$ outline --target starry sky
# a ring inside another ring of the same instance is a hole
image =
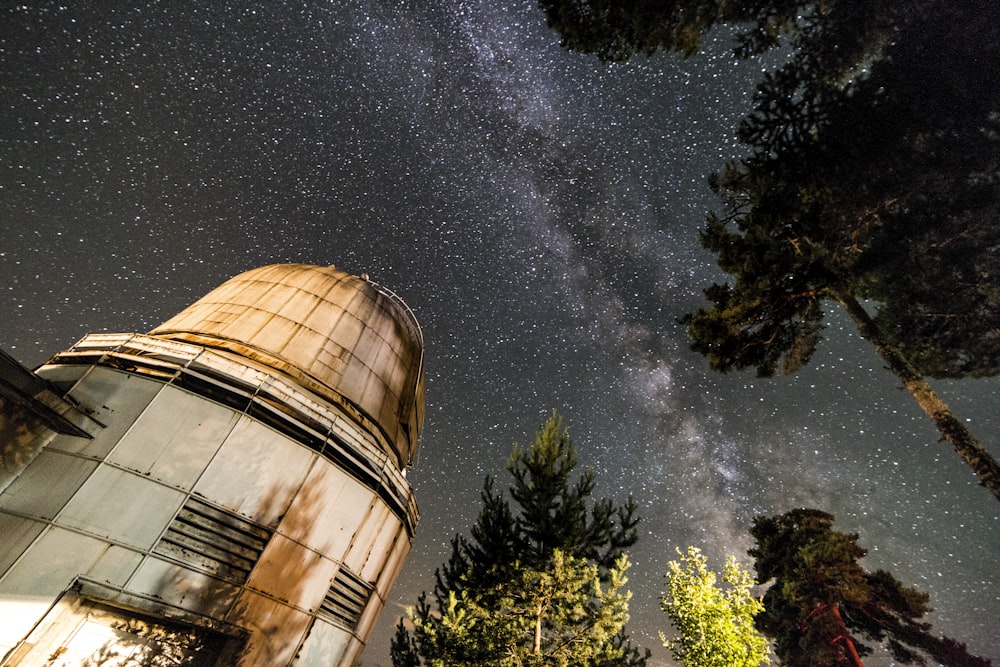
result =
[[[663,573],[676,548],[700,545],[718,570],[729,553],[746,563],[751,517],[807,506],[835,513],[839,530],[860,532],[868,569],[884,568],[931,595],[934,627],[1000,662],[1000,505],[979,485],[843,315],[831,307],[824,341],[810,366],[793,377],[760,380],[749,374],[718,375],[690,350],[678,317],[702,304],[701,289],[722,276],[696,234],[714,201],[704,177],[741,152],[733,128],[748,107],[754,83],[776,60],[736,62],[727,31],[714,32],[695,58],[662,55],[611,66],[561,48],[532,0],[364,0],[177,3],[176,1],[0,4],[0,346],[25,364],[35,366],[89,332],[148,331],[226,279],[247,269],[276,262],[327,264],[369,276],[400,294],[421,320],[427,346],[427,414],[418,466],[409,474],[423,514],[413,550],[364,658],[367,665],[389,665],[388,643],[395,620],[433,581],[433,569],[447,558],[450,538],[473,522],[484,475],[501,475],[514,442],[528,444],[553,408],[563,413],[583,466],[595,468],[600,496],[637,498],[644,518],[631,572],[633,638],[654,651],[654,665],[672,664],[656,633],[669,626],[658,605]],[[1000,454],[1000,383],[994,379],[934,384],[995,455]]]

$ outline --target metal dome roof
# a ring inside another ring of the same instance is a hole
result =
[[[292,377],[298,384],[335,403],[351,405],[377,424],[394,448],[400,467],[413,463],[424,412],[423,336],[414,316],[398,296],[363,277],[354,276],[335,268],[296,264],[280,264],[254,269],[233,277],[152,331],[151,335],[190,342],[239,355]]]

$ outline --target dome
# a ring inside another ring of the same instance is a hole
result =
[[[423,340],[418,322],[399,297],[367,280],[330,267],[294,264],[260,267],[233,277],[163,324],[150,331],[151,335],[194,343],[242,356],[292,378],[296,383],[334,403],[347,404],[378,425],[392,446],[400,468],[413,463],[424,412]]]

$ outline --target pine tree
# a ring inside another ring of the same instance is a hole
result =
[[[626,590],[628,561],[624,551],[637,541],[635,504],[631,499],[619,506],[608,500],[591,501],[595,480],[590,470],[574,478],[576,452],[560,418],[554,412],[527,451],[516,446],[507,466],[513,480],[508,499],[496,491],[493,478],[487,478],[481,495],[483,506],[469,536],[455,535],[449,560],[436,571],[436,585],[429,597],[425,592],[410,613],[411,632],[401,620],[392,645],[394,667],[451,665],[484,666],[559,665],[587,665],[591,667],[641,667],[647,658],[627,642],[624,631],[630,594]]]
[[[1000,228],[994,223],[1000,211],[1000,89],[993,74],[1000,65],[1000,23],[991,19],[991,0],[915,0],[905,3],[835,0],[819,3],[802,0],[676,0],[660,3],[649,0],[540,0],[551,25],[562,33],[565,45],[613,59],[665,49],[690,53],[711,26],[726,23],[736,25],[738,55],[745,58],[784,43],[789,57],[783,66],[765,74],[755,93],[753,111],[741,121],[737,133],[750,152],[710,181],[723,202],[723,212],[711,215],[701,241],[734,280],[705,290],[711,305],[685,317],[694,347],[719,371],[753,368],[762,376],[795,371],[809,361],[821,337],[825,302],[840,305],[983,485],[1000,500],[1000,465],[936,394],[924,377],[965,377],[1000,373]]]
[[[861,666],[861,657],[871,653],[873,647],[865,642],[882,645],[901,663],[924,665],[927,658],[954,667],[989,667],[990,661],[969,654],[961,643],[932,634],[929,624],[918,621],[929,610],[929,595],[903,585],[886,571],[867,572],[858,562],[867,552],[857,544],[859,536],[832,530],[834,516],[815,509],[798,509],[773,517],[757,517],[750,531],[757,544],[749,553],[755,558],[756,578],[770,585],[763,599],[764,611],[757,616],[757,626],[768,636],[774,638],[774,649],[782,664],[791,667],[833,667],[843,665]]]
[[[795,29],[804,2],[773,0],[760,0],[749,2],[745,0],[539,0],[548,25],[560,35],[562,46],[577,51],[594,54],[604,61],[624,61],[638,54],[651,55],[658,51],[677,51],[690,56],[698,50],[703,35],[716,24],[739,23],[752,26],[738,36],[741,51],[758,52],[777,44],[778,36]]]
[[[395,667],[420,667],[420,659],[415,640],[410,635],[402,617],[397,624],[395,633],[391,643],[390,654],[392,664]]]

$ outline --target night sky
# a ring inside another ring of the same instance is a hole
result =
[[[0,346],[25,364],[35,366],[89,332],[146,332],[226,279],[252,267],[281,262],[318,263],[368,275],[401,295],[421,320],[427,346],[427,413],[418,466],[409,474],[423,514],[413,550],[366,654],[365,665],[389,665],[388,638],[402,609],[433,584],[432,570],[448,556],[450,538],[473,522],[484,475],[500,475],[514,442],[528,444],[553,408],[563,413],[583,465],[596,469],[600,495],[640,501],[642,538],[631,553],[632,635],[663,664],[671,664],[655,633],[669,626],[657,603],[667,562],[690,543],[704,548],[716,570],[730,552],[746,563],[751,517],[806,506],[833,512],[840,530],[860,532],[867,569],[884,568],[931,595],[933,626],[1000,662],[1000,505],[967,470],[849,322],[831,306],[824,340],[810,367],[791,378],[757,379],[751,374],[717,375],[692,351],[676,318],[702,304],[701,289],[723,276],[696,240],[706,212],[715,204],[704,177],[741,151],[733,131],[766,62],[737,62],[729,55],[730,35],[718,32],[693,59],[664,55],[612,66],[561,49],[533,1],[458,0],[196,3],[136,2],[0,4]],[[934,385],[995,455],[1000,454],[1000,383],[996,379]]]

